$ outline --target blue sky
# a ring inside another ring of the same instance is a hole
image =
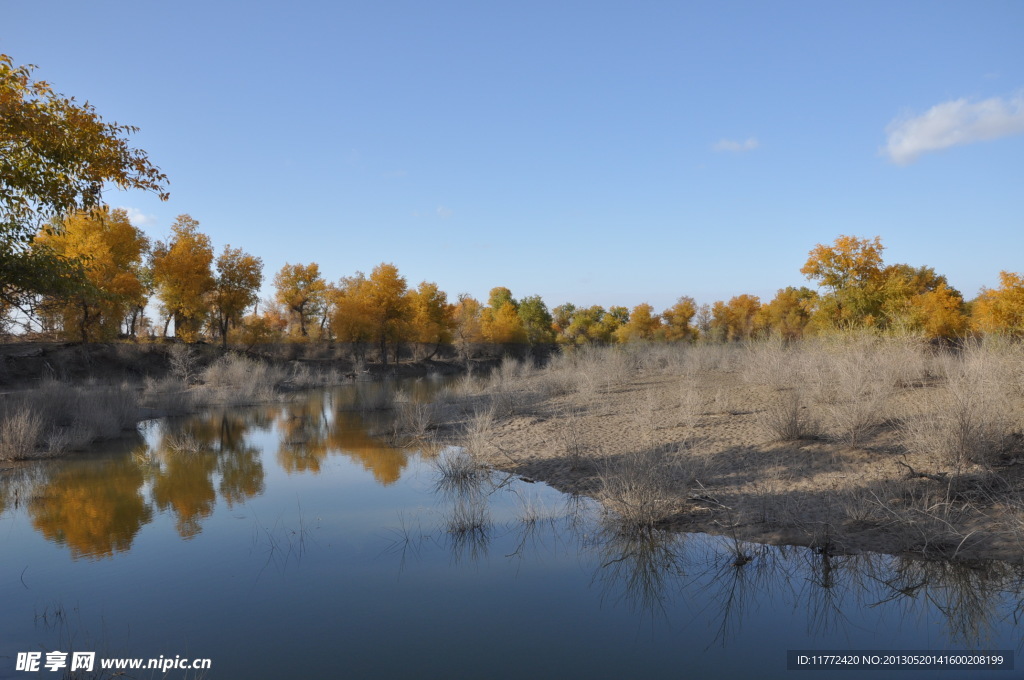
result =
[[[267,283],[285,262],[316,262],[331,281],[392,261],[412,284],[435,280],[452,298],[463,291],[485,300],[490,287],[505,285],[518,297],[540,294],[548,304],[669,306],[682,294],[707,303],[748,292],[769,300],[781,286],[807,284],[799,271],[812,247],[842,234],[883,238],[887,261],[933,266],[969,298],[998,282],[998,270],[1024,271],[1024,2],[291,2],[158,2],[1,0],[0,49],[63,92],[91,102],[106,119],[140,127],[132,141],[171,177],[169,202],[136,192],[107,192],[111,205],[129,207],[152,238],[165,238],[176,214],[191,213],[220,251],[228,243],[264,258]]]

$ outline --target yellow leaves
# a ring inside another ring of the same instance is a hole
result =
[[[661,328],[661,317],[653,313],[653,307],[646,303],[640,303],[630,312],[628,321],[615,330],[613,336],[617,342],[624,343],[642,340],[651,340],[655,338]]]
[[[263,263],[261,259],[246,253],[239,248],[232,249],[230,245],[226,245],[223,252],[216,260],[217,275],[211,301],[217,318],[217,328],[225,345],[229,326],[237,326],[240,322],[245,309],[255,304],[258,298],[258,292],[262,282],[262,273]]]
[[[714,303],[712,310],[711,328],[714,335],[724,341],[735,341],[748,339],[753,336],[757,328],[757,316],[761,306],[759,298],[755,296],[744,294],[731,298],[727,303],[720,301]]]
[[[465,355],[467,346],[484,341],[481,325],[481,316],[483,307],[479,301],[467,294],[460,295],[452,313],[455,336]]]
[[[101,190],[105,182],[111,182],[122,188],[136,188],[156,193],[165,200],[167,177],[150,163],[145,152],[130,146],[124,136],[136,132],[134,127],[105,122],[88,103],[82,104],[54,92],[46,82],[32,80],[33,66],[15,66],[8,55],[0,55],[0,217],[0,259],[9,261],[0,262],[0,287],[37,285],[34,277],[21,275],[18,266],[32,237],[48,219],[101,206]]]
[[[343,278],[336,287],[332,288],[329,294],[331,309],[330,324],[335,337],[338,341],[352,343],[365,343],[373,339],[374,323],[370,308],[369,283],[361,272],[355,276]]]
[[[300,264],[292,265],[286,263],[275,277],[274,282],[276,289],[276,300],[287,307],[293,314],[299,325],[298,330],[302,338],[308,337],[310,322],[316,315],[325,311],[324,307],[327,297],[327,285],[320,275],[319,267],[315,262],[305,266]]]
[[[447,295],[438,288],[437,284],[423,281],[415,291],[410,291],[408,295],[410,304],[411,318],[410,339],[415,342],[441,344],[451,342],[452,308],[447,302]]]
[[[812,280],[816,280],[822,285],[837,290],[853,286],[864,286],[878,283],[881,275],[882,255],[884,248],[878,235],[872,240],[840,235],[830,247],[818,243],[810,253],[807,261],[800,271]]]
[[[213,249],[208,236],[198,231],[199,222],[185,213],[177,217],[171,228],[172,236],[168,243],[158,242],[154,249],[152,266],[154,283],[166,312],[174,320],[176,336],[191,343],[197,339],[208,310],[207,295],[213,290],[215,283],[211,268],[213,260]]]
[[[525,343],[527,339],[526,330],[514,305],[505,300],[497,310],[489,307],[482,310],[481,317],[481,332],[484,341],[496,344],[516,344]]]
[[[1007,333],[1019,336],[1024,334],[1024,275],[1001,270],[999,289],[983,289],[980,295],[973,303],[973,325],[976,330],[987,333]]]
[[[131,224],[124,209],[112,210],[104,206],[91,211],[74,213],[62,221],[59,229],[46,230],[37,237],[34,247],[48,249],[67,260],[81,262],[85,280],[73,294],[45,299],[45,305],[57,317],[65,335],[84,341],[110,339],[118,334],[122,322],[130,308],[145,305],[146,294],[140,276],[144,255],[149,249],[149,242],[142,232]]]
[[[689,297],[681,297],[674,305],[662,313],[662,318],[664,322],[663,336],[665,340],[672,342],[693,339],[696,334],[696,330],[690,324],[697,311],[695,300]]]

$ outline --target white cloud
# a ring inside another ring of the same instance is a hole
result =
[[[452,209],[443,206],[439,206],[436,211],[438,216],[444,219],[451,217],[453,213]]]
[[[144,214],[141,210],[131,207],[119,206],[118,209],[122,209],[126,211],[129,219],[132,224],[137,227],[151,227],[156,225],[158,221],[156,216]]]
[[[743,152],[751,151],[759,147],[759,142],[756,138],[752,137],[743,141],[739,141],[727,139],[722,139],[713,146],[714,151]]]
[[[921,154],[957,146],[1024,133],[1024,92],[1007,99],[997,97],[977,102],[971,102],[963,98],[938,104],[919,116],[902,116],[892,121],[887,127],[887,144],[881,151],[894,163],[904,165],[914,162]]]

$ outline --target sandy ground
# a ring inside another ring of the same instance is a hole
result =
[[[951,470],[932,456],[909,454],[902,444],[899,422],[934,400],[936,385],[923,383],[893,391],[875,405],[874,427],[852,446],[829,434],[829,416],[836,409],[812,403],[802,408],[802,414],[821,423],[819,437],[795,441],[779,441],[763,423],[770,405],[785,396],[787,389],[752,383],[737,371],[723,370],[704,372],[638,369],[625,380],[552,394],[544,374],[530,376],[502,389],[510,414],[497,417],[476,453],[488,464],[569,492],[593,496],[613,507],[600,477],[617,474],[616,460],[665,450],[674,464],[663,473],[673,479],[659,489],[666,513],[656,526],[684,531],[722,534],[749,541],[813,546],[828,551],[910,553],[935,557],[1024,559],[1024,548],[1020,543],[1022,467],[1006,455],[992,465],[963,470],[955,485],[943,484],[941,474]],[[911,475],[911,471],[936,475],[932,478]]]

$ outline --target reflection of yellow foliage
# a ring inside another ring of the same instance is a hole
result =
[[[408,462],[409,454],[405,451],[392,447],[369,435],[361,418],[356,413],[338,413],[331,429],[331,448],[337,450],[359,463],[373,474],[376,480],[383,485],[388,485],[397,481]]]
[[[355,460],[372,473],[379,483],[386,485],[396,482],[408,461],[408,453],[392,447],[369,433],[364,420],[355,412],[341,411],[335,413],[333,419],[329,418],[320,399],[314,398],[309,402],[289,405],[283,410],[278,422],[280,442],[277,454],[277,461],[286,472],[309,472],[318,473],[329,455],[340,453]]]
[[[167,461],[153,481],[152,498],[160,510],[171,510],[177,518],[176,527],[182,538],[189,538],[201,532],[199,520],[212,514],[216,496],[211,477],[216,467],[216,457],[211,453],[203,451],[193,454],[177,454],[167,456]]]
[[[152,520],[152,510],[139,491],[144,481],[142,470],[131,459],[123,458],[104,462],[87,461],[66,464],[48,481],[35,491],[28,508],[33,526],[49,540],[68,546],[73,557],[107,557],[116,552],[128,550],[140,528]]]

